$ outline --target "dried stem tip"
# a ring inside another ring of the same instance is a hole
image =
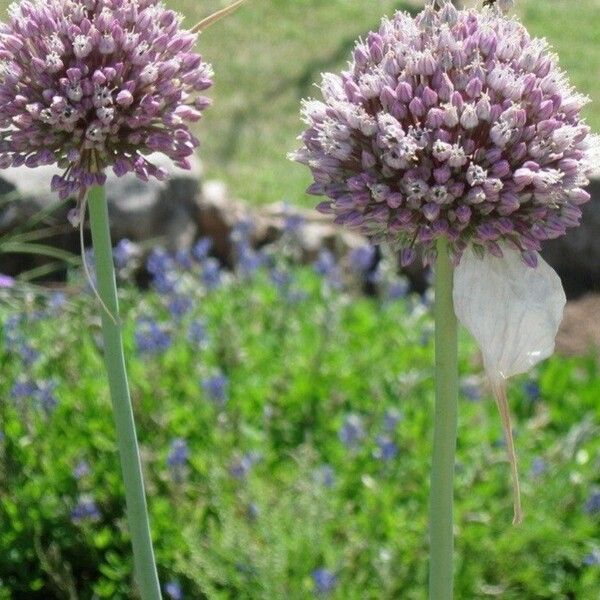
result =
[[[213,24],[237,10],[246,0],[238,0],[230,5],[213,13],[201,21],[191,29],[191,33],[200,33],[204,31]]]

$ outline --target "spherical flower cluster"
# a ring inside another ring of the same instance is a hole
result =
[[[8,24],[0,24],[0,141],[0,168],[57,164],[65,172],[53,178],[52,187],[63,198],[105,181],[105,169],[110,165],[118,176],[132,171],[141,179],[166,177],[164,170],[150,164],[144,155],[157,151],[164,153],[182,168],[189,168],[188,159],[199,142],[189,131],[187,123],[198,121],[209,100],[196,94],[211,86],[212,69],[192,50],[197,36],[181,29],[181,19],[174,11],[168,10],[157,0],[27,0],[10,6]]]
[[[590,199],[584,188],[598,155],[599,142],[579,116],[587,99],[572,89],[545,41],[532,38],[518,21],[504,17],[497,8],[459,11],[449,1],[437,12],[431,4],[415,18],[402,12],[382,21],[381,28],[356,45],[349,68],[339,76],[325,73],[322,84],[323,101],[306,100],[302,112],[308,127],[302,136],[303,146],[293,157],[310,167],[315,180],[307,192],[330,198],[317,207],[323,212],[335,215],[336,222],[359,229],[377,242],[388,241],[401,249],[402,262],[409,264],[420,246],[427,261],[435,256],[434,239],[444,235],[449,241],[455,263],[469,243],[478,251],[500,256],[507,245],[520,251],[526,263],[535,266],[541,241],[563,235],[567,228],[579,224],[582,204]]]

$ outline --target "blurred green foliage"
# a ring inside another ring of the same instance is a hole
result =
[[[331,599],[424,599],[427,568],[427,512],[433,391],[432,319],[418,296],[400,299],[367,298],[335,290],[307,267],[290,270],[292,285],[284,296],[261,269],[252,279],[225,279],[217,290],[195,289],[193,310],[180,321],[171,318],[160,295],[124,287],[122,297],[128,365],[146,475],[152,523],[161,581],[178,581],[187,599],[305,599],[315,595],[314,569],[327,568],[338,577]],[[60,308],[24,290],[21,296],[5,295],[0,313],[5,334],[0,346],[0,409],[2,428],[0,447],[0,599],[131,599],[131,563],[111,411],[101,363],[97,310],[89,296],[73,293]],[[480,402],[461,398],[456,492],[456,597],[474,599],[594,599],[600,586],[600,566],[585,564],[599,547],[600,512],[585,507],[600,482],[600,442],[599,367],[594,359],[553,357],[528,379],[514,382],[509,389],[521,469],[526,518],[522,527],[511,526],[512,499],[499,419],[493,402],[484,391]],[[152,317],[170,335],[171,347],[154,355],[140,354],[134,339],[135,321],[141,317]],[[55,380],[57,407],[45,411],[36,397],[15,398],[14,385],[25,380]],[[480,371],[471,341],[461,340],[461,376],[468,396],[478,396]],[[227,400],[222,408],[211,400],[200,381],[218,372],[228,377]],[[20,336],[40,356],[28,368],[15,349],[13,314],[21,314]],[[358,416],[365,434],[350,449],[341,440],[350,415]],[[199,316],[205,320],[208,336],[201,347],[188,341],[188,323]],[[178,470],[167,464],[174,439],[184,439],[190,454]],[[82,498],[93,498],[98,512],[75,521],[72,512]],[[398,450],[381,458],[381,435]],[[73,474],[82,459],[89,464],[89,473]],[[396,409],[402,418],[393,424]]]

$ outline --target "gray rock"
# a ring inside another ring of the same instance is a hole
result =
[[[113,236],[116,241],[126,237],[136,241],[159,238],[164,244],[174,249],[191,244],[195,235],[195,226],[190,227],[196,220],[196,209],[195,196],[199,193],[202,170],[199,160],[193,158],[191,171],[186,171],[174,166],[163,154],[153,154],[148,157],[150,161],[166,169],[169,174],[167,181],[152,180],[143,182],[130,173],[118,179],[109,169],[106,187]],[[56,195],[50,191],[50,180],[57,172],[54,166],[44,166],[34,169],[23,167],[5,170],[0,173],[0,193],[16,193],[18,198],[2,207],[0,215],[0,231],[12,228],[23,223],[32,215],[55,204],[59,205]],[[64,209],[59,216],[64,216]]]

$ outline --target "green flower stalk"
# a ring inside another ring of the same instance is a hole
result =
[[[141,596],[145,600],[161,599],[160,588],[155,563],[138,445],[127,377],[122,338],[107,205],[103,186],[95,186],[89,191],[88,202],[96,268],[97,290],[104,308],[101,314],[105,364],[108,378],[117,434],[117,440],[125,487],[127,513],[133,549],[136,577]]]
[[[118,445],[124,481],[128,523],[133,547],[136,578],[142,600],[158,600],[161,594],[154,557],[137,439],[124,359],[105,190],[106,169],[111,168],[118,177],[131,173],[146,182],[151,176],[162,180],[168,175],[147,157],[156,151],[168,156],[179,168],[190,168],[189,158],[199,144],[188,125],[199,120],[211,101],[200,94],[212,85],[212,69],[193,49],[199,32],[240,6],[243,0],[212,15],[188,31],[181,27],[182,17],[157,0],[31,0],[10,6],[8,23],[0,25],[0,168],[24,166],[56,165],[62,171],[52,179],[51,188],[62,198],[77,196],[80,213],[84,213],[87,199],[96,261],[97,295],[101,303],[105,361],[115,418]],[[84,214],[75,217],[83,228]]]
[[[434,0],[417,17],[400,11],[356,44],[348,68],[340,74],[325,73],[321,87],[323,100],[305,100],[302,113],[307,126],[293,159],[310,167],[314,180],[306,192],[324,198],[317,210],[333,216],[335,222],[360,232],[376,243],[390,243],[405,267],[420,257],[436,270],[436,403],[432,471],[430,537],[431,542],[430,599],[452,599],[452,503],[457,407],[456,317],[478,341],[499,411],[511,466],[515,524],[522,519],[519,480],[505,381],[551,355],[565,302],[561,281],[539,255],[542,241],[559,237],[580,223],[581,207],[591,196],[584,190],[595,167],[600,166],[600,138],[592,134],[580,115],[587,99],[573,89],[545,40],[534,39],[518,21],[503,15],[512,2],[498,0],[479,10],[459,10],[448,0]]]

